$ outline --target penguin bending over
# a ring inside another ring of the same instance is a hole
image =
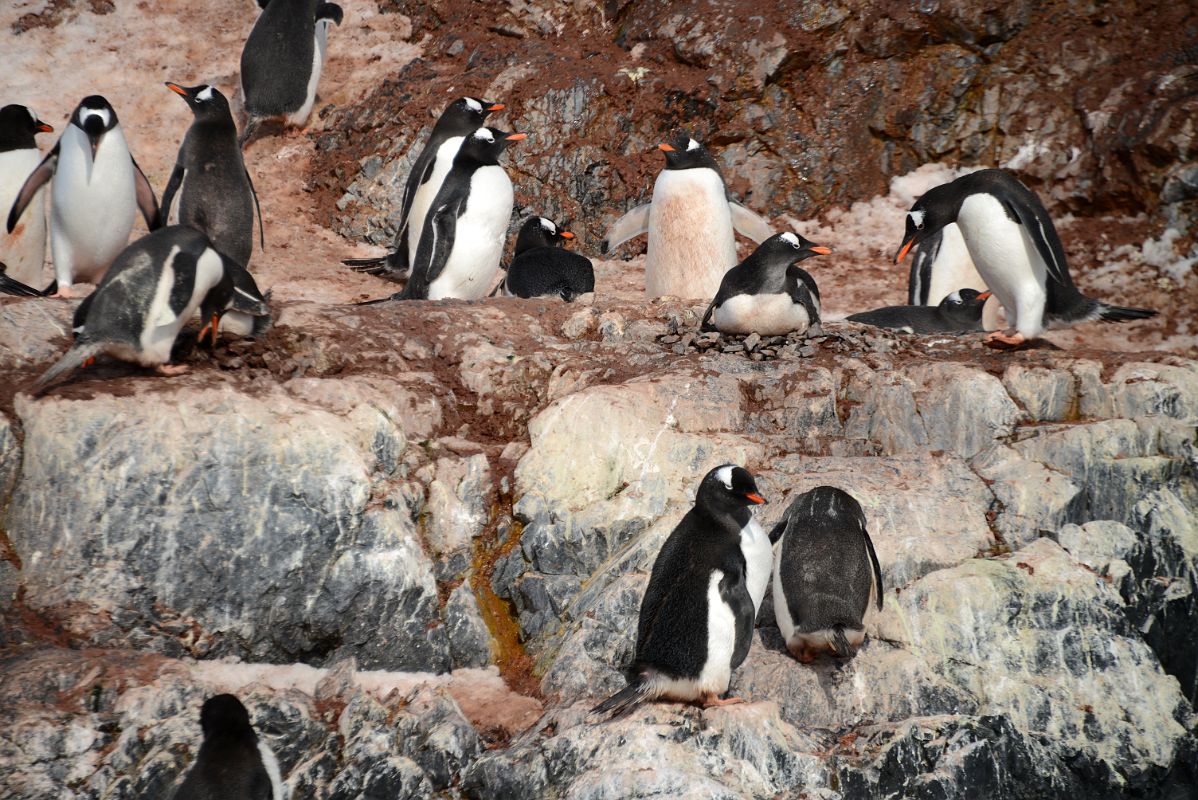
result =
[[[649,237],[645,263],[646,292],[649,297],[671,295],[684,298],[711,297],[717,292],[724,274],[738,262],[733,228],[760,244],[772,234],[769,222],[730,199],[719,166],[701,143],[683,133],[670,142],[659,145],[666,158],[666,166],[656,180],[651,202],[628,211],[610,227],[600,249],[604,255],[635,236],[648,232]]]
[[[860,504],[849,494],[835,487],[822,486],[796,497],[770,535],[772,541],[782,540],[776,551],[772,588],[776,620],[790,652],[802,663],[810,663],[819,651],[828,650],[840,657],[853,656],[864,640],[863,620],[873,591],[878,611],[883,607],[883,584],[879,565]]]
[[[506,268],[507,275],[495,291],[506,296],[527,298],[557,295],[567,302],[573,301],[577,296],[594,291],[594,274],[592,262],[583,256],[565,249],[563,243],[575,237],[570,231],[560,230],[555,223],[545,217],[532,217],[523,224],[516,241],[513,260]]]
[[[22,105],[11,104],[0,108],[0,209],[12,208],[25,181],[43,159],[34,138],[38,132],[53,132],[53,127],[39,119],[32,109]],[[6,265],[5,272],[0,277],[0,291],[7,293],[19,293],[18,287],[42,283],[42,273],[45,260],[46,214],[41,189],[29,201],[29,208],[17,226],[8,236],[0,237],[0,261]],[[13,291],[4,287],[12,285]]]
[[[953,333],[983,330],[983,312],[992,293],[988,291],[980,293],[973,289],[964,288],[946,295],[937,306],[917,305],[891,306],[849,315],[847,321],[903,331],[916,334]]]
[[[186,365],[169,365],[172,347],[182,327],[200,310],[205,324],[201,337],[230,309],[254,316],[269,314],[264,298],[236,290],[234,277],[243,267],[214,249],[204,234],[186,225],[164,227],[132,243],[120,254],[94,292],[77,308],[74,319],[75,341],[65,355],[41,376],[31,389],[36,394],[63,375],[102,354],[155,369],[166,376],[186,372]]]
[[[994,331],[984,339],[992,347],[1015,347],[1040,336],[1046,327],[1061,327],[1092,320],[1119,322],[1156,316],[1154,310],[1113,306],[1084,296],[1077,289],[1069,272],[1064,250],[1048,212],[1035,193],[1004,169],[985,169],[933,188],[919,198],[908,212],[904,239],[894,259],[897,264],[914,245],[919,245],[950,223],[956,222],[982,279],[1002,304],[1013,327],[1005,331]]]
[[[204,739],[194,762],[184,779],[173,792],[172,800],[284,800],[286,793],[277,759],[267,744],[256,735],[245,707],[233,694],[221,694],[207,699],[202,706],[200,718]]]
[[[162,226],[154,191],[129,151],[115,111],[105,98],[94,94],[81,100],[59,140],[24,183],[8,215],[7,230],[11,234],[24,211],[45,183],[51,180],[51,249],[58,289],[53,296],[69,298],[74,282],[100,283],[113,260],[125,248],[139,207],[150,231]]]
[[[506,108],[502,103],[490,102],[471,97],[462,97],[454,101],[443,111],[411,170],[404,188],[399,225],[393,251],[382,258],[348,259],[341,262],[357,271],[397,280],[406,276],[415,257],[428,208],[436,197],[466,136],[483,126],[488,114]]]
[[[685,515],[663,545],[655,561],[640,609],[636,650],[629,686],[593,708],[592,713],[621,716],[641,702],[662,698],[711,706],[740,702],[740,698],[719,699],[729,688],[732,673],[744,660],[750,648],[756,608],[752,593],[760,579],[762,597],[769,576],[768,543],[764,578],[753,572],[741,543],[752,516],[748,506],[764,502],[749,471],[734,465],[723,465],[708,472],[698,487],[694,507]]]
[[[814,279],[804,270],[798,267],[797,263],[815,255],[823,255],[831,252],[830,248],[819,246],[794,233],[784,232],[768,238],[736,268],[728,270],[702,320],[701,330],[717,329],[725,333],[756,333],[767,336],[803,332],[820,321],[820,295]]]
[[[258,0],[262,11],[247,38],[240,58],[240,77],[247,123],[237,144],[243,147],[263,120],[282,117],[287,125],[304,126],[311,113],[326,55],[328,27],[332,23],[341,24],[344,15],[339,5],[319,0]]]
[[[930,236],[915,249],[908,280],[908,304],[915,306],[936,306],[952,292],[965,288],[981,292],[987,291],[987,286],[976,270],[958,226],[954,223],[946,226],[940,231]],[[1000,326],[998,317],[1001,304],[996,298],[985,305],[980,330],[995,330]]]
[[[167,81],[167,88],[184,98],[194,114],[194,121],[187,131],[162,199],[162,217],[168,220],[175,193],[179,193],[178,223],[193,226],[207,235],[214,248],[247,267],[252,253],[254,212],[257,208],[260,242],[264,247],[264,236],[258,199],[238,145],[236,127],[227,100],[220,91],[209,85],[184,87]]]

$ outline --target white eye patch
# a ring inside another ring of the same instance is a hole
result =
[[[26,110],[30,117],[34,125],[38,125],[39,121],[38,117],[32,109],[26,106]]]
[[[780,235],[780,238],[788,243],[793,247],[798,248],[799,246],[799,238],[793,233],[787,232]]]
[[[494,136],[490,128],[485,128],[480,128],[473,133],[473,138],[488,142],[495,142]]]
[[[701,147],[700,143],[693,139],[688,139],[687,151],[693,151],[698,149]]]
[[[953,304],[960,304],[963,302],[961,297],[959,291],[954,291],[947,296],[948,301]]]
[[[550,233],[557,233],[556,225],[552,221],[545,218],[541,217],[540,222],[542,228]]]
[[[213,96],[213,89],[211,86],[207,86],[195,96],[199,101],[206,102],[212,100]]]
[[[909,216],[912,222],[916,227],[918,229],[922,229],[926,212],[921,209],[917,209],[909,212]]]
[[[481,102],[473,98],[465,97],[465,102],[468,108],[476,113],[481,112],[483,108]]]
[[[726,489],[732,491],[732,473],[734,466],[732,465],[726,465],[718,468],[716,475]]]

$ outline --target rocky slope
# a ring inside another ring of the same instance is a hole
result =
[[[73,303],[0,298],[0,706],[13,722],[0,731],[0,798],[161,796],[196,754],[202,698],[235,691],[278,756],[293,797],[1177,798],[1198,792],[1198,354],[1193,351],[1192,194],[1195,19],[1186,4],[900,7],[828,3],[756,17],[737,3],[426,4],[346,0],[346,24],[332,33],[324,102],[305,133],[257,139],[248,152],[267,218],[268,249],[252,265],[277,297],[278,323],[266,338],[188,354],[189,374],[169,380],[105,362],[39,400],[20,390],[65,347]],[[657,163],[645,153],[670,126],[687,123],[716,146],[733,187],[781,225],[802,217],[838,249],[816,273],[832,314],[901,300],[903,280],[882,263],[917,187],[944,171],[922,162],[1016,163],[1060,216],[1080,285],[1108,299],[1163,307],[1162,320],[1142,326],[1083,326],[1035,349],[996,355],[970,337],[907,337],[831,321],[807,340],[696,336],[703,304],[644,299],[640,259],[597,262],[597,296],[569,305],[550,300],[341,305],[391,288],[335,265],[360,239],[385,243],[393,199],[432,111],[466,89],[510,103],[504,127],[562,135],[531,137],[512,167],[522,208],[574,216],[586,252],[621,207],[647,195]],[[749,466],[769,500],[761,521],[774,523],[792,494],[826,483],[846,488],[863,503],[888,590],[855,660],[798,665],[784,650],[768,601],[733,689],[749,703],[706,711],[664,703],[597,725],[586,709],[622,685],[641,593],[658,546],[684,511],[704,470],[728,460]],[[172,163],[177,137],[158,134],[161,105],[187,113],[155,80],[234,82],[239,44],[255,11],[250,0],[193,6],[21,1],[0,11],[16,68],[3,85],[68,112],[80,87],[57,92],[45,51],[87,52],[93,41],[123,42],[123,69],[108,48],[79,63],[98,89],[120,71],[118,111],[152,180]]]

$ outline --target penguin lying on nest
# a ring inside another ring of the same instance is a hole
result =
[[[186,372],[186,365],[169,365],[172,348],[181,329],[200,310],[204,324],[200,338],[210,331],[214,342],[221,317],[232,310],[255,318],[270,314],[265,299],[237,273],[245,271],[238,263],[214,250],[205,235],[189,227],[176,225],[158,230],[133,243],[118,256],[96,290],[80,306],[75,313],[75,341],[65,355],[41,376],[31,389],[37,395],[62,376],[102,354],[153,368],[164,376]]]
[[[568,303],[580,295],[594,291],[594,272],[592,262],[582,255],[564,249],[564,242],[574,239],[574,233],[559,229],[554,222],[544,217],[532,217],[523,224],[517,238],[512,263],[506,267],[506,277],[495,290],[496,294],[526,298],[558,295]]]
[[[973,289],[964,288],[947,294],[936,306],[919,305],[891,306],[849,315],[847,321],[919,334],[971,332],[983,330],[983,311],[987,301],[992,295],[990,291],[980,292]]]

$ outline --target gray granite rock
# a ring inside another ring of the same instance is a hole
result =
[[[1031,367],[1016,364],[1007,368],[1003,375],[1002,382],[1008,393],[1023,409],[1031,421],[1064,421],[1077,407],[1076,385],[1078,379],[1067,370]]]
[[[1065,475],[1036,461],[1025,458],[1013,448],[1003,445],[994,445],[978,454],[971,462],[972,468],[987,481],[996,501],[994,519],[995,528],[1009,548],[1018,548],[1047,532],[1053,532],[1070,520],[1081,517],[1081,489]]]
[[[444,610],[445,627],[448,635],[451,658],[455,667],[484,667],[494,662],[492,638],[480,612],[477,600],[468,582],[463,582],[450,595]]]

